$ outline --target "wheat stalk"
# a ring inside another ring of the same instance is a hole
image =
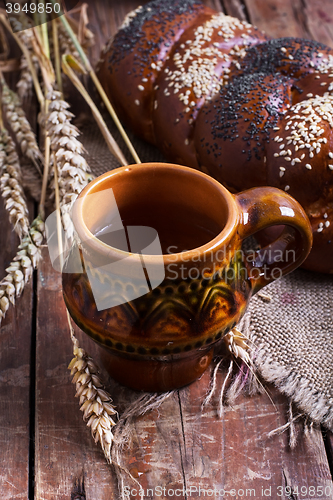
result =
[[[65,101],[61,99],[61,93],[53,90],[47,96],[49,103],[48,112],[43,122],[47,133],[50,138],[51,144],[51,149],[54,153],[59,179],[60,206],[62,210],[64,230],[66,231],[68,237],[71,238],[73,233],[72,224],[69,214],[70,207],[82,190],[93,177],[88,164],[83,156],[84,148],[77,138],[79,134],[78,129],[70,122],[74,115],[68,110],[69,104]]]
[[[0,190],[5,202],[5,208],[9,213],[9,219],[13,226],[15,231],[21,239],[29,233],[29,228],[28,209],[21,181],[21,170],[18,156],[16,152],[15,145],[13,140],[6,129],[2,128],[0,132]]]
[[[33,269],[36,268],[41,256],[41,252],[40,248],[44,237],[44,223],[39,215],[32,223],[28,233],[23,238],[18,248],[17,254],[6,269],[7,274],[0,282],[0,324],[4,317],[11,303],[15,306],[15,299],[21,295],[25,285],[32,275]]]
[[[107,109],[115,123],[123,138],[134,160],[138,165],[141,161],[122,125],[113,107],[96,75],[88,58],[78,40],[74,32],[65,16],[61,16],[60,19],[61,22],[65,28],[75,47],[82,61],[85,68],[89,74],[93,81]],[[50,0],[54,4],[56,0]]]
[[[33,33],[32,30],[33,24],[32,20],[21,12],[18,16],[14,15],[10,17],[11,24],[18,37],[30,53],[32,63],[37,74],[39,70],[38,59],[33,53],[32,45],[31,41],[33,37]],[[26,55],[25,57],[24,53],[21,57],[20,68],[20,78],[16,85],[18,92],[18,94],[22,100],[31,94],[33,84],[33,80]]]
[[[43,162],[43,156],[37,144],[36,138],[33,132],[30,124],[26,117],[24,110],[22,109],[20,99],[18,95],[8,87],[4,79],[1,77],[2,93],[2,103],[4,107],[5,115],[11,128],[13,131],[23,154],[32,161],[40,174],[41,172],[40,166]]]
[[[38,58],[33,53],[32,42],[33,34],[32,30],[33,24],[32,20],[21,12],[20,16],[14,16],[10,17],[11,24],[17,33],[17,35],[29,51],[31,56],[31,60],[37,74],[39,71]],[[31,95],[31,91],[33,86],[33,79],[31,74],[26,56],[24,54],[21,56],[20,69],[20,78],[16,85],[19,97],[23,100],[28,96]]]
[[[78,52],[64,25],[60,22],[58,22],[58,38],[60,50],[62,54],[70,54],[77,59],[81,59]]]
[[[90,430],[96,444],[99,441],[103,451],[108,462],[111,463],[111,447],[113,439],[112,427],[116,424],[112,417],[118,414],[113,405],[111,397],[105,389],[99,376],[99,371],[92,359],[80,346],[78,341],[72,332],[73,350],[74,357],[68,367],[71,371],[71,375],[74,375],[72,381],[76,387],[76,392],[75,396],[80,398],[80,409],[83,413],[83,418]]]

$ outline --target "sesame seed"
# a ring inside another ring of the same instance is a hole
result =
[[[288,186],[287,184],[284,189],[286,191],[288,191],[290,188],[289,184]]]
[[[305,167],[310,170],[312,169],[312,166],[310,164],[306,164]]]
[[[189,145],[189,140],[187,137],[184,142],[185,142],[185,145]]]
[[[137,99],[133,102],[135,102],[135,104],[139,106],[140,105],[140,101]]]
[[[328,153],[330,158],[333,159],[333,152],[330,152]]]
[[[330,225],[330,221],[326,221],[325,223],[325,227],[329,227]]]
[[[328,165],[328,166],[330,170],[333,170],[333,165],[331,164]]]
[[[144,86],[140,85],[138,85],[138,89],[141,91],[144,91]]]
[[[319,227],[317,230],[317,232],[322,232],[323,231],[323,227]]]
[[[328,214],[326,213],[325,212],[323,217],[326,219],[328,218]]]

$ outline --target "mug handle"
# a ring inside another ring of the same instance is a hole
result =
[[[281,225],[285,226],[279,237],[266,246],[256,251],[249,251],[245,254],[246,264],[254,293],[258,292],[261,288],[278,278],[292,271],[302,264],[310,252],[313,239],[310,223],[305,212],[298,202],[285,192],[273,187],[259,187],[250,189],[234,195],[239,209],[240,219],[238,229],[239,236],[242,240],[272,226]]]

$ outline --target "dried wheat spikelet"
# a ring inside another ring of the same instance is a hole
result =
[[[28,209],[21,181],[21,170],[18,155],[17,155],[14,142],[7,130],[3,128],[0,132],[0,191],[5,203],[5,207],[9,214],[9,219],[13,226],[15,231],[21,239],[29,233],[29,228]]]
[[[40,248],[44,238],[44,223],[39,215],[31,225],[28,234],[24,236],[18,248],[17,254],[9,265],[6,270],[7,274],[0,282],[0,324],[4,317],[11,303],[15,306],[15,299],[21,295],[25,285],[32,275],[33,269],[36,268],[41,256],[41,252]]]
[[[25,56],[23,55],[20,62],[20,76],[19,80],[16,85],[18,96],[23,100],[31,96],[33,87],[33,80],[29,69],[27,60]],[[37,73],[38,73],[39,67],[37,56],[33,55],[31,57]]]
[[[71,237],[72,231],[72,224],[70,219],[68,207],[74,202],[78,195],[93,177],[88,164],[83,156],[85,151],[83,146],[77,138],[79,134],[78,129],[70,122],[74,115],[68,110],[69,104],[65,101],[61,99],[61,93],[57,91],[53,91],[48,94],[49,105],[48,112],[43,121],[46,131],[50,138],[51,142],[51,150],[55,153],[59,182],[60,205],[62,210],[64,228],[68,237]]]
[[[223,339],[227,348],[230,352],[232,354],[236,357],[248,364],[252,363],[249,354],[249,350],[250,348],[248,344],[248,338],[243,335],[237,328],[234,328],[226,334]]]
[[[33,26],[33,21],[21,11],[19,15],[13,15],[9,16],[10,23],[14,31],[27,48],[29,50],[33,64],[37,73],[39,72],[39,68],[38,59],[34,53],[33,54],[32,40],[34,36],[32,28]],[[33,80],[29,68],[26,57],[22,54],[20,65],[20,78],[16,85],[19,97],[23,100],[32,94]]]
[[[68,367],[70,369],[73,376],[72,382],[76,384],[76,392],[75,396],[80,398],[80,409],[83,413],[83,418],[87,425],[90,429],[95,442],[100,444],[107,460],[111,463],[111,447],[113,439],[112,428],[116,423],[111,416],[118,415],[112,403],[111,397],[104,388],[99,376],[99,371],[92,359],[79,345],[78,339],[72,336],[74,346],[73,351],[74,357]]]
[[[5,112],[6,117],[14,134],[23,154],[32,161],[38,170],[40,171],[40,166],[43,162],[43,156],[38,147],[35,135],[32,130],[29,122],[26,117],[24,110],[22,109],[20,99],[16,93],[9,88],[3,79],[1,79],[2,89],[2,102]]]

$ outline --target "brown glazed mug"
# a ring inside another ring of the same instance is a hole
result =
[[[270,187],[256,188],[234,195],[215,180],[204,173],[182,166],[160,163],[149,163],[118,168],[95,179],[83,190],[74,205],[73,222],[77,236],[63,269],[63,293],[66,304],[73,319],[82,330],[102,347],[105,365],[112,377],[131,388],[148,391],[164,391],[183,386],[197,379],[210,364],[214,349],[223,338],[241,319],[251,296],[267,284],[298,267],[306,258],[311,248],[312,236],[311,227],[303,209],[292,197],[280,190]],[[281,226],[280,236],[264,248],[253,249],[255,234],[272,226]]]

